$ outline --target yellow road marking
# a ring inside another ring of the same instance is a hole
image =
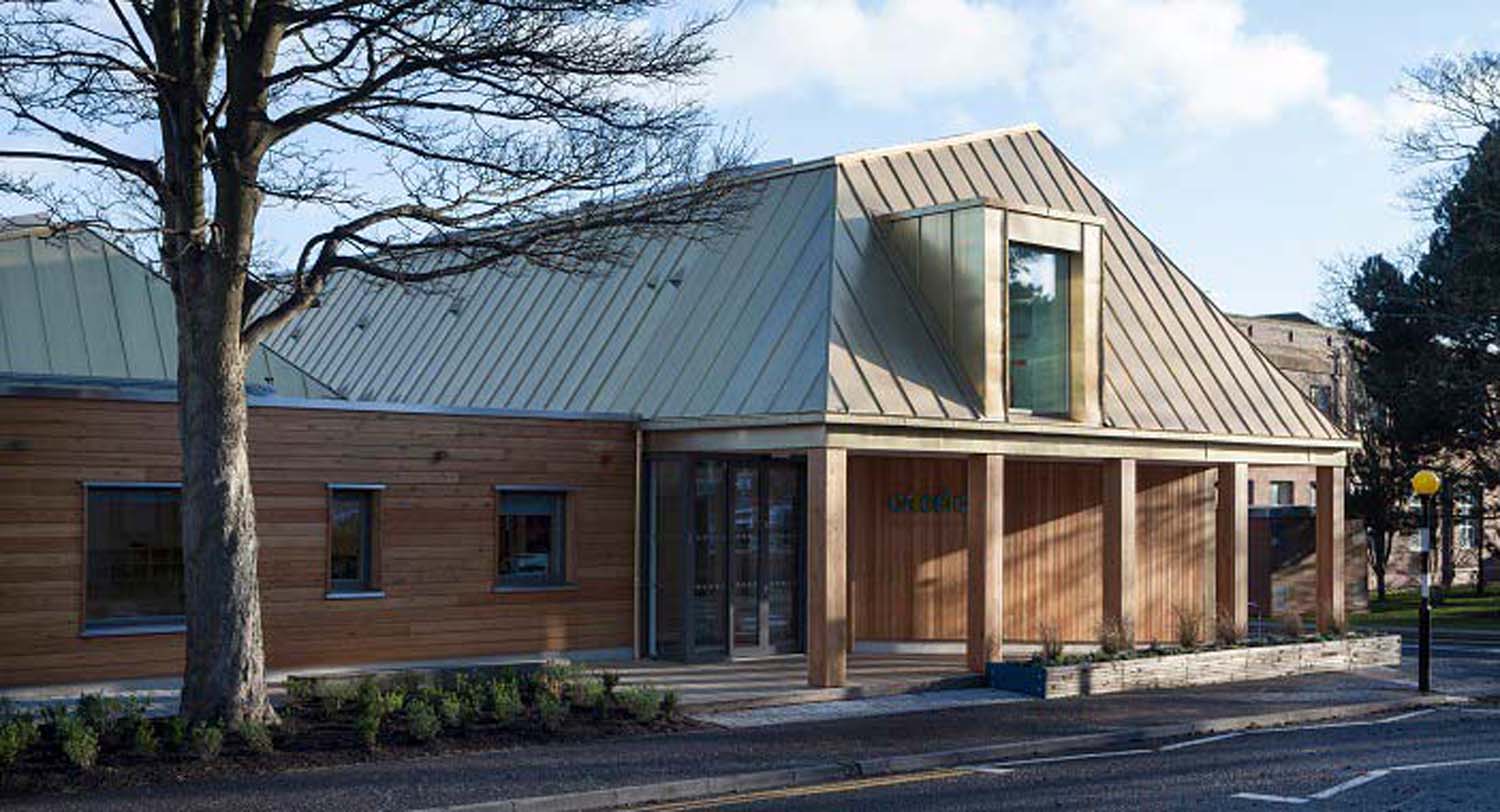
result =
[[[937,769],[915,773],[848,780],[816,785],[750,792],[712,798],[674,802],[639,808],[645,812],[672,812],[757,803],[774,800],[842,793],[950,778],[966,775],[965,771],[950,769]]]

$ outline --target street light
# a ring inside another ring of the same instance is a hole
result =
[[[1423,511],[1423,522],[1419,532],[1420,544],[1420,579],[1419,630],[1419,690],[1424,693],[1430,692],[1431,605],[1430,600],[1430,558],[1432,531],[1432,497],[1441,489],[1441,478],[1428,468],[1417,472],[1411,479],[1412,490],[1422,499]]]

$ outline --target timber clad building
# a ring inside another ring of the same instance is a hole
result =
[[[755,204],[732,230],[631,242],[627,261],[577,278],[513,265],[416,292],[348,275],[261,350],[251,380],[251,465],[259,518],[266,645],[272,669],[565,655],[707,660],[805,651],[811,685],[841,685],[848,651],[966,651],[974,668],[999,656],[1001,641],[1035,641],[1047,626],[1084,643],[1107,617],[1128,621],[1139,641],[1169,638],[1175,609],[1247,616],[1247,475],[1252,463],[1317,468],[1319,623],[1342,620],[1344,436],[1043,133],[1025,126],[766,169],[743,180]],[[85,232],[51,240],[21,229],[0,245],[0,685],[175,674],[181,667],[181,549],[176,530],[177,467],[171,306],[166,284]]]

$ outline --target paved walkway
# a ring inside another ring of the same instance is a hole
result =
[[[863,699],[822,702],[710,713],[693,714],[693,718],[702,722],[728,728],[749,728],[776,725],[917,713],[1022,702],[1043,701],[1026,695],[980,688],[969,688],[904,694]]]

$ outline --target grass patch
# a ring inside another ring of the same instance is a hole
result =
[[[1433,626],[1455,629],[1500,630],[1500,587],[1488,588],[1483,596],[1475,595],[1471,587],[1455,587],[1439,600],[1434,589]],[[1364,626],[1413,626],[1417,625],[1420,596],[1418,591],[1389,592],[1384,600],[1370,599],[1370,611],[1351,614],[1350,619],[1354,624]]]

